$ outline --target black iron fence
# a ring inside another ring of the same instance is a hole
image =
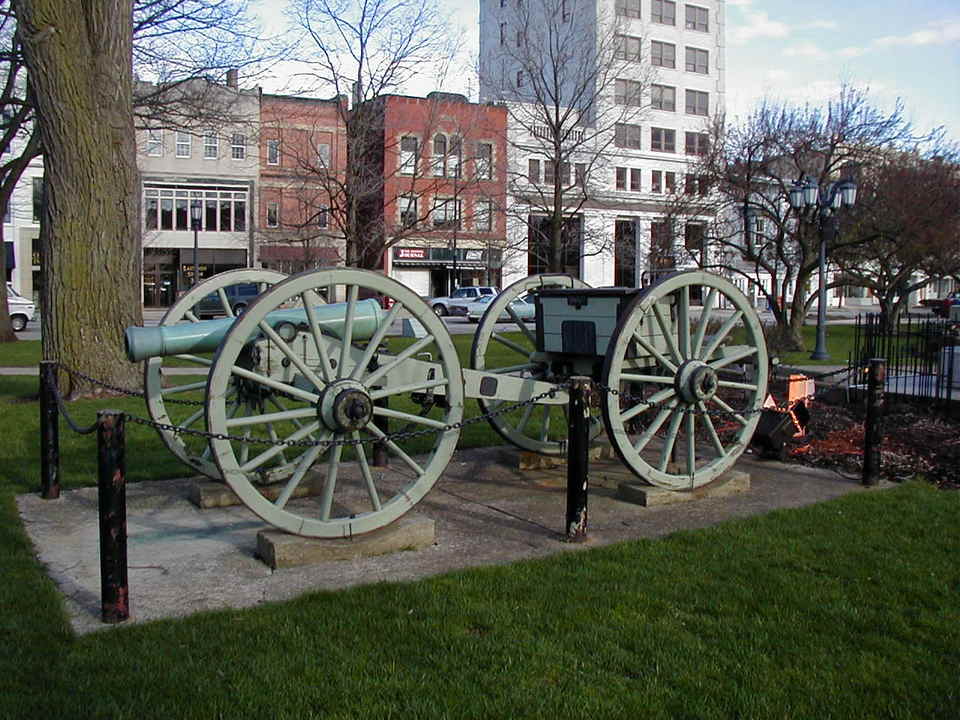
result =
[[[956,408],[960,403],[960,325],[944,320],[905,315],[895,324],[886,323],[880,314],[857,315],[854,330],[853,342],[848,364],[850,390],[855,393],[866,392],[867,384],[864,369],[871,358],[882,357],[887,359],[886,393],[899,399]]]

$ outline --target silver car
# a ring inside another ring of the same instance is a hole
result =
[[[528,322],[535,322],[535,304],[531,295],[523,295],[510,302],[509,306],[521,321]],[[491,296],[485,296],[467,306],[467,320],[472,323],[478,323],[495,297]],[[511,322],[512,318],[505,309],[500,315],[496,322]]]

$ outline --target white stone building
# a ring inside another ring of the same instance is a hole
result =
[[[670,197],[685,191],[699,193],[699,180],[689,174],[689,158],[702,151],[708,119],[723,110],[725,82],[724,0],[689,3],[652,0],[480,0],[481,101],[529,104],[530,69],[517,59],[529,38],[527,28],[552,25],[562,31],[567,22],[582,39],[580,60],[560,62],[560,67],[595,61],[606,38],[616,38],[617,77],[597,103],[597,110],[584,116],[581,122],[586,135],[600,131],[598,141],[604,148],[600,157],[571,155],[567,173],[583,177],[586,198],[576,213],[583,243],[578,257],[568,268],[592,286],[640,284],[658,271],[682,262],[684,244],[691,248],[700,243],[703,218],[689,215],[668,221]],[[508,188],[508,244],[516,251],[505,256],[504,285],[537,270],[527,239],[531,217],[524,218],[525,195],[547,181],[544,155],[535,122],[516,122],[517,112],[508,115],[509,155],[514,181]],[[608,108],[633,104],[635,112],[628,121],[607,125],[596,121]],[[569,73],[558,85],[560,99],[570,96]],[[542,23],[530,20],[530,12],[539,13]]]

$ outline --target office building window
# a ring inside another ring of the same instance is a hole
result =
[[[656,193],[662,193],[662,171],[657,170],[653,170],[651,173],[651,192]]]
[[[693,90],[686,90],[686,113],[689,114],[705,116],[709,115],[709,93]]]
[[[475,161],[476,175],[477,179],[484,180],[489,180],[492,176],[492,154],[493,152],[491,143],[480,142],[476,144],[476,157]]]
[[[39,223],[42,215],[43,193],[43,177],[32,177],[32,218],[34,223]]]
[[[676,172],[664,172],[665,188],[666,192],[671,193],[676,191]]]
[[[279,227],[279,202],[270,202],[267,204],[266,223],[267,227],[271,228],[275,228]]]
[[[702,74],[708,74],[709,70],[709,51],[696,48],[688,47],[685,49],[686,59],[686,71]]]
[[[674,87],[659,85],[651,85],[651,105],[653,109],[668,111],[672,112],[676,110],[676,91]]]
[[[619,190],[626,190],[627,186],[627,168],[621,167],[615,167],[615,187]]]
[[[400,221],[402,226],[408,228],[416,226],[419,218],[418,213],[418,201],[416,196],[402,196],[399,201],[400,211]]]
[[[637,37],[622,35],[617,35],[616,55],[617,59],[634,62],[641,62],[641,47],[642,45],[641,38]]]
[[[231,139],[231,157],[235,160],[242,160],[246,158],[246,139],[245,135],[239,134],[232,134]]]
[[[401,138],[400,145],[400,153],[399,160],[400,162],[399,173],[403,175],[411,175],[415,174],[418,149],[418,138],[411,136],[406,136]]]
[[[437,228],[460,229],[460,222],[462,201],[451,198],[437,198],[435,201],[432,216],[433,225]]]
[[[247,227],[247,192],[205,187],[171,186],[145,187],[143,196],[144,224],[145,230],[176,230],[185,231],[191,229],[190,206],[203,208],[200,230],[220,232],[245,231]]]
[[[630,168],[630,191],[640,192],[642,188],[641,175],[641,170],[637,168]]]
[[[708,9],[692,5],[686,5],[685,10],[685,25],[686,29],[707,32],[709,31]]]
[[[652,0],[651,7],[651,22],[674,26],[676,23],[676,3],[669,0]]]
[[[555,173],[555,163],[550,160],[546,160],[543,165],[544,169],[544,183],[550,185],[554,183],[556,178]],[[565,186],[571,185],[571,166],[567,161],[560,164],[560,176],[561,184]]]
[[[516,33],[516,47],[523,47],[525,43],[525,36],[523,30],[518,30]]]
[[[675,131],[671,129],[659,128],[652,127],[651,130],[651,150],[665,152],[675,152]]]
[[[446,163],[447,177],[454,178],[459,178],[461,173],[461,161],[462,143],[459,137],[454,136],[449,138],[448,150],[448,154],[446,158]]]
[[[642,149],[642,128],[640,125],[626,124],[615,124],[615,146],[621,148]]]
[[[280,140],[269,140],[267,143],[267,163],[270,165],[280,165]]]
[[[575,163],[575,181],[578,186],[585,190],[587,186],[587,167],[586,163]]]
[[[676,49],[674,44],[657,41],[651,41],[650,45],[651,51],[651,64],[659,67],[672,68],[676,68]]]
[[[149,129],[147,132],[147,141],[146,152],[148,156],[155,157],[160,157],[163,153],[163,133],[162,129]]]
[[[218,159],[219,155],[219,136],[212,130],[204,135],[204,146],[203,153],[205,159]]]
[[[642,83],[638,81],[623,79],[615,79],[615,104],[620,105],[638,107],[642,107]]]
[[[478,232],[490,232],[492,228],[493,202],[486,200],[482,200],[475,203],[475,218],[474,222],[475,228]]]
[[[707,133],[685,132],[685,153],[688,155],[703,155],[707,154],[709,147],[709,137]]]
[[[541,180],[540,172],[541,164],[539,159],[528,159],[528,181],[532,184],[539,184]]]
[[[685,225],[684,240],[685,249],[692,253],[699,254],[705,249],[705,226],[702,224],[689,223]]]
[[[500,46],[505,45],[506,41],[506,35],[507,23],[500,23],[499,29],[500,31],[499,40]]]
[[[329,218],[328,207],[321,206],[318,210],[316,214],[316,223],[318,228],[323,229],[327,229],[328,227]]]
[[[192,153],[192,137],[189,133],[178,131],[176,134],[176,146],[175,153],[177,158],[190,158]]]
[[[432,175],[436,177],[441,177],[445,176],[445,168],[444,163],[447,152],[447,140],[445,136],[441,134],[437,134],[433,140],[433,155],[431,163],[432,171]]]
[[[325,170],[330,167],[331,157],[331,147],[330,143],[317,143],[317,156],[319,167]]]
[[[641,18],[641,0],[617,0],[616,5],[616,15],[623,17],[636,18]]]
[[[522,87],[524,79],[522,71],[517,71],[516,76],[516,86],[518,89]]]

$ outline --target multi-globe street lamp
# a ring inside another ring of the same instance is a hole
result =
[[[829,239],[835,239],[838,232],[838,220],[836,213],[841,207],[852,207],[856,200],[857,185],[853,180],[847,179],[837,182],[832,182],[820,188],[814,179],[808,178],[803,182],[796,182],[789,192],[789,204],[798,212],[816,210],[814,216],[819,232],[819,265],[818,314],[816,340],[816,346],[810,358],[814,360],[828,360],[830,356],[826,348],[826,247]]]
[[[199,283],[198,259],[198,233],[201,227],[201,219],[202,209],[199,204],[192,204],[190,209],[191,219],[191,225],[193,232],[193,261],[194,266],[193,281],[193,286]]]

